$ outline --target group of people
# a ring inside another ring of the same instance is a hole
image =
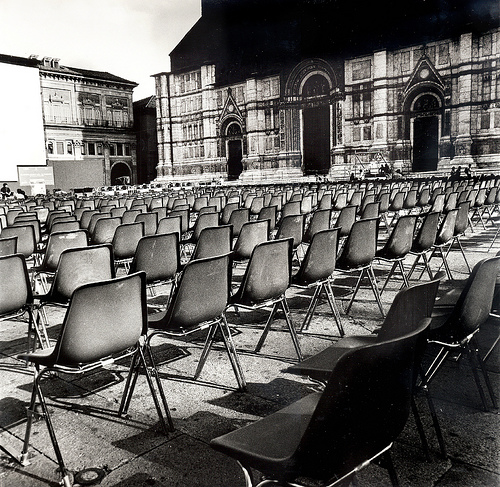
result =
[[[25,191],[20,188],[17,189],[15,195],[14,194],[9,187],[7,183],[3,183],[3,185],[0,189],[1,197],[4,201],[8,198],[13,196],[17,199],[25,199],[26,195]]]
[[[454,165],[451,170],[450,177],[452,179],[460,179],[462,176],[462,167],[460,166],[457,167],[457,169]],[[471,164],[470,164],[464,169],[464,173],[465,177],[470,178],[472,177],[472,171]]]

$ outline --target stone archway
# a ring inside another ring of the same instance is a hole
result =
[[[111,175],[110,177],[112,185],[117,185],[130,184],[132,175],[129,167],[126,163],[118,162],[113,165],[111,169]]]

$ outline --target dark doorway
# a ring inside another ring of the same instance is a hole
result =
[[[437,171],[438,159],[438,126],[439,120],[437,116],[429,116],[427,117],[419,117],[414,119],[413,130],[413,160],[412,169],[414,172]]]
[[[228,180],[237,180],[239,177],[243,169],[242,160],[242,140],[228,140]]]
[[[131,184],[131,175],[129,167],[124,163],[117,163],[112,167],[111,172],[111,185],[116,185]]]
[[[310,108],[303,109],[303,139],[304,161],[304,170],[305,174],[327,174],[330,168],[330,110],[329,105]]]

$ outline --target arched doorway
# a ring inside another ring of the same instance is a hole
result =
[[[303,165],[305,174],[327,174],[330,168],[330,104],[325,99],[329,96],[330,87],[327,79],[323,76],[319,74],[315,74],[307,79],[302,89],[302,93],[303,107],[302,111],[303,133]]]
[[[111,185],[116,185],[131,184],[131,172],[129,167],[127,164],[119,162],[114,165],[111,169]]]
[[[243,170],[242,158],[243,154],[242,145],[242,129],[238,122],[231,122],[226,126],[225,136],[227,143],[227,153],[228,175],[228,180],[237,180]]]
[[[416,97],[412,105],[410,114],[412,123],[412,143],[413,147],[412,162],[412,171],[419,172],[433,171],[437,170],[439,155],[439,138],[440,116],[440,100],[433,94],[429,93],[425,93]]]

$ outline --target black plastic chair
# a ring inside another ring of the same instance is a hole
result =
[[[242,225],[238,236],[233,245],[232,257],[234,263],[242,263],[249,260],[255,247],[255,246],[269,240],[270,232],[270,220],[256,220],[254,221],[248,221]]]
[[[161,294],[168,296],[167,302],[161,303],[159,298],[148,304],[152,305],[156,305],[160,307],[166,307],[173,292],[178,275],[182,268],[181,265],[180,254],[179,237],[177,233],[144,236],[137,243],[135,254],[130,265],[129,273],[144,271],[146,274],[146,280],[147,288],[152,296],[156,296],[156,288],[160,286],[170,286],[169,292]]]
[[[427,382],[431,382],[451,352],[456,352],[467,355],[482,402],[484,408],[487,412],[488,407],[476,368],[475,360],[481,369],[485,383],[489,392],[494,409],[498,407],[492,386],[482,359],[478,351],[475,336],[489,316],[491,311],[496,280],[500,270],[500,257],[493,257],[482,260],[475,265],[456,303],[448,310],[441,308],[436,310],[431,324],[429,341],[439,347],[438,353],[426,372],[425,377]]]
[[[410,411],[414,370],[414,358],[417,342],[428,325],[425,323],[414,332],[399,338],[354,349],[342,356],[331,373],[324,391],[311,394],[281,410],[252,424],[214,439],[210,443],[211,447],[237,460],[244,472],[247,487],[262,486],[270,484],[302,486],[311,484],[329,486],[341,484],[354,476],[356,472],[378,457],[382,457],[389,471],[393,486],[398,485],[397,476],[391,461],[389,451],[393,442],[403,430]],[[253,482],[252,469],[258,470],[267,478],[261,482]]]
[[[194,250],[191,256],[191,260],[216,256],[230,253],[232,244],[232,225],[221,225],[214,227],[207,227],[202,230],[200,234]]]
[[[144,226],[143,222],[137,222],[122,224],[117,226],[111,242],[113,248],[115,268],[115,272],[122,265],[126,273],[129,273],[130,265],[135,254],[139,240],[144,236]]]
[[[0,278],[2,281],[0,288],[0,321],[13,320],[28,314],[27,352],[31,351],[36,345],[36,341],[32,347],[31,338],[34,331],[41,346],[45,347],[49,345],[49,340],[44,327],[38,328],[33,318],[33,295],[25,259],[23,254],[13,254],[0,257]]]
[[[44,308],[49,305],[66,307],[75,289],[85,284],[114,278],[115,274],[112,245],[107,244],[93,246],[69,248],[61,252],[56,271],[49,290],[46,294],[35,294],[36,323],[44,328],[48,322]]]
[[[439,227],[434,244],[432,247],[430,255],[428,259],[429,267],[432,258],[438,253],[441,257],[443,266],[444,266],[448,279],[453,280],[453,276],[447,260],[445,250],[447,246],[451,245],[454,237],[456,220],[458,212],[458,209],[453,209],[446,213]]]
[[[34,286],[39,282],[42,292],[48,292],[48,278],[53,277],[56,271],[61,253],[68,248],[85,247],[88,245],[87,231],[81,229],[80,230],[67,232],[55,232],[50,234],[48,239],[42,261],[39,266],[32,267],[32,282]]]
[[[424,319],[431,317],[439,285],[439,279],[405,288],[397,294],[377,334],[345,337],[322,351],[298,364],[290,367],[287,372],[305,376],[320,383],[325,383],[334,367],[343,355],[353,349],[383,341],[395,339],[413,331],[421,324]],[[433,401],[429,393],[425,380],[418,390],[425,394],[440,447],[443,457],[447,457],[446,448]],[[413,400],[412,405],[417,427],[425,454],[429,459],[429,450],[426,437],[415,402]],[[417,372],[424,381],[424,375],[421,369],[421,363],[425,349],[425,343],[423,343],[416,359]]]
[[[65,465],[42,389],[42,379],[50,374],[58,373],[71,374],[80,374],[92,372],[123,358],[132,357],[131,364],[118,414],[120,416],[126,412],[132,396],[131,377],[134,385],[140,368],[145,372],[158,415],[165,433],[174,429],[163,391],[159,383],[160,393],[168,423],[166,423],[151,377],[151,368],[146,362],[139,339],[147,334],[147,315],[145,293],[145,276],[143,272],[119,278],[85,285],[76,289],[71,298],[57,343],[49,349],[18,356],[35,364],[35,371],[23,449],[21,455],[21,463],[27,465],[32,421],[36,414],[38,400],[47,426],[62,477],[62,484],[66,487],[73,485],[70,472]],[[157,376],[157,372],[153,366],[152,374]]]
[[[355,272],[359,273],[358,278],[349,303],[345,312],[349,311],[359,290],[363,277],[367,277],[374,295],[381,314],[385,316],[383,307],[373,268],[373,263],[376,253],[376,245],[379,223],[378,217],[373,219],[359,220],[353,224],[350,234],[347,238],[343,248],[341,254],[337,260],[336,269],[338,272],[350,274]]]
[[[10,237],[0,238],[0,256],[4,256],[11,255],[17,253],[17,241],[18,237],[16,235]]]
[[[193,333],[208,329],[204,347],[194,377],[195,381],[199,377],[215,340],[217,331],[222,337],[240,390],[246,390],[246,382],[225,316],[225,311],[228,301],[231,283],[231,272],[230,255],[226,254],[204,259],[199,259],[188,262],[183,270],[176,289],[167,310],[149,316],[150,333],[146,342],[146,348],[154,364],[154,360],[151,345],[152,338],[162,335],[172,337],[184,337]]]
[[[314,288],[314,293],[300,329],[301,332],[308,328],[322,293],[325,292],[340,335],[344,337],[344,332],[339,312],[331,286],[330,278],[335,269],[338,240],[338,228],[317,231],[313,236],[300,267],[296,274],[292,276],[292,286],[305,289]]]
[[[330,228],[331,213],[330,209],[318,209],[313,213],[311,218],[306,228],[302,239],[303,243],[309,244],[312,240],[313,236],[319,231],[326,230]]]
[[[412,247],[414,235],[417,219],[417,215],[401,215],[395,225],[387,241],[383,247],[375,253],[375,260],[392,263],[392,266],[387,276],[380,292],[382,293],[394,272],[398,267],[402,277],[404,286],[408,286],[409,282],[404,267],[404,261]]]
[[[433,275],[428,262],[427,253],[431,252],[436,239],[439,224],[440,212],[430,212],[425,215],[423,222],[418,230],[413,242],[409,254],[416,256],[411,268],[407,276],[408,279],[410,279],[421,257],[424,265],[420,278],[421,278],[424,271],[426,270],[430,279],[433,280]]]
[[[89,226],[89,231],[90,241],[92,245],[108,244],[112,243],[117,227],[121,225],[121,218],[117,217],[104,217],[95,221],[95,225],[91,231],[92,225]]]
[[[260,351],[271,328],[273,318],[280,307],[284,314],[287,327],[290,333],[295,350],[300,360],[302,356],[296,331],[291,320],[290,313],[285,294],[291,283],[292,249],[293,248],[292,239],[272,240],[258,244],[253,250],[241,283],[238,289],[229,299],[229,307],[241,308],[251,310],[255,310],[268,307],[272,308],[261,336],[255,348],[255,353]]]

